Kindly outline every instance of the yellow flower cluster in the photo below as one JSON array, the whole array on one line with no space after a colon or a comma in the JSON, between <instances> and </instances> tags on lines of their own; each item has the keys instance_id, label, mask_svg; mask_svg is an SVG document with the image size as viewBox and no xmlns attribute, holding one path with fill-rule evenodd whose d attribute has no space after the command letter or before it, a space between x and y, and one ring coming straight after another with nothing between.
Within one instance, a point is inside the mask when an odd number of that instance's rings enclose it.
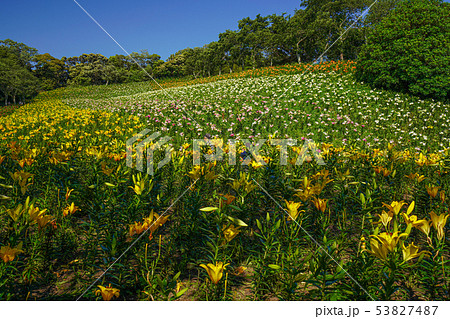
<instances>
[{"instance_id":1,"label":"yellow flower cluster","mask_svg":"<svg viewBox=\"0 0 450 319\"><path fill-rule=\"evenodd\" d=\"M0 258L6 263L14 260L17 255L22 252L25 252L22 250L22 246L23 244L21 241L16 247L12 248L11 248L9 244L0 248Z\"/></svg>"},{"instance_id":2,"label":"yellow flower cluster","mask_svg":"<svg viewBox=\"0 0 450 319\"><path fill-rule=\"evenodd\" d=\"M150 231L149 239L153 238L152 234L169 219L170 215L159 215L152 210L149 216L149 217L144 218L142 222L135 222L133 225L129 225L129 236L131 237L136 234L139 235L144 232L148 230Z\"/></svg>"}]
</instances>

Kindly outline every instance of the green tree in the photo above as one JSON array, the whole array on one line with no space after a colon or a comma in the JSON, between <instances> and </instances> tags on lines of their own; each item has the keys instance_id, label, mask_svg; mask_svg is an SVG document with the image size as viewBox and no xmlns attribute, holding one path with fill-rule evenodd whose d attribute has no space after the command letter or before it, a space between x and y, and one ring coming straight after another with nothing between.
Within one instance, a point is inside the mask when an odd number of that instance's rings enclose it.
<instances>
[{"instance_id":1,"label":"green tree","mask_svg":"<svg viewBox=\"0 0 450 319\"><path fill-rule=\"evenodd\" d=\"M184 68L184 74L189 74L193 76L195 78L199 77L202 72L204 72L204 65L206 61L206 59L204 55L204 49L202 48L197 47L195 48L186 50L186 58Z\"/></svg>"},{"instance_id":2,"label":"green tree","mask_svg":"<svg viewBox=\"0 0 450 319\"><path fill-rule=\"evenodd\" d=\"M267 39L270 33L269 28L269 17L263 17L258 14L255 19L251 19L248 17L243 19L238 22L239 31L238 32L241 41L243 54L241 57L242 67L245 68L245 61L244 57L248 58L249 62L253 69L262 65L263 55L264 51L268 52L268 44Z\"/></svg>"},{"instance_id":3,"label":"green tree","mask_svg":"<svg viewBox=\"0 0 450 319\"><path fill-rule=\"evenodd\" d=\"M314 41L315 36L314 31L311 26L311 16L307 14L307 11L303 9L295 10L295 14L289 19L286 33L284 34L284 38L287 44L290 48L290 54L291 58L295 58L298 63L304 62L302 61L307 60L312 61L315 54Z\"/></svg>"},{"instance_id":4,"label":"green tree","mask_svg":"<svg viewBox=\"0 0 450 319\"><path fill-rule=\"evenodd\" d=\"M0 46L2 46L10 49L10 53L11 52L17 56L21 65L21 66L25 67L30 70L32 69L33 65L34 57L38 54L38 50L21 43L16 42L10 39L5 39L7 40L1 40L0 42Z\"/></svg>"},{"instance_id":5,"label":"green tree","mask_svg":"<svg viewBox=\"0 0 450 319\"><path fill-rule=\"evenodd\" d=\"M269 17L269 22L268 31L265 35L265 53L267 61L270 65L291 62L292 58L292 46L290 42L288 37L290 33L289 26L290 17L283 13L282 15L278 15L274 14Z\"/></svg>"},{"instance_id":6,"label":"green tree","mask_svg":"<svg viewBox=\"0 0 450 319\"><path fill-rule=\"evenodd\" d=\"M186 69L186 61L192 49L188 48L179 51L169 57L167 61L162 64L160 64L155 68L154 73L156 77L180 77L186 75L188 71Z\"/></svg>"},{"instance_id":7,"label":"green tree","mask_svg":"<svg viewBox=\"0 0 450 319\"><path fill-rule=\"evenodd\" d=\"M363 21L359 19L362 14L368 7L368 1L364 0L303 0L302 4L305 8L303 19L307 26L309 32L305 32L310 39L308 40L313 48L312 52L315 59L322 55L326 51L325 58L336 60L338 59L342 60L356 57L356 52L363 43L361 36L363 25Z\"/></svg>"},{"instance_id":8,"label":"green tree","mask_svg":"<svg viewBox=\"0 0 450 319\"><path fill-rule=\"evenodd\" d=\"M75 85L98 85L103 84L108 85L109 83L118 82L119 74L114 65L110 64L107 58L100 54L84 54L78 57L72 57L65 60L69 70L69 79L68 84Z\"/></svg>"},{"instance_id":9,"label":"green tree","mask_svg":"<svg viewBox=\"0 0 450 319\"><path fill-rule=\"evenodd\" d=\"M0 90L5 106L10 102L16 104L19 100L23 102L27 99L33 97L38 92L39 86L38 80L33 75L29 69L25 66L22 59L17 55L17 51L8 46L0 45Z\"/></svg>"},{"instance_id":10,"label":"green tree","mask_svg":"<svg viewBox=\"0 0 450 319\"><path fill-rule=\"evenodd\" d=\"M221 74L224 63L224 49L220 42L216 41L210 43L204 47L205 51L206 66L206 70L209 76L212 74Z\"/></svg>"},{"instance_id":11,"label":"green tree","mask_svg":"<svg viewBox=\"0 0 450 319\"><path fill-rule=\"evenodd\" d=\"M402 0L378 0L371 8L370 10L364 18L364 25L369 28L373 28L397 6L401 1Z\"/></svg>"},{"instance_id":12,"label":"green tree","mask_svg":"<svg viewBox=\"0 0 450 319\"><path fill-rule=\"evenodd\" d=\"M450 20L449 7L440 0L407 0L399 3L397 7L369 33L366 46L364 45L359 56L355 75L357 80L366 82L375 87L413 94L426 98L434 98L444 100L450 98Z\"/></svg>"},{"instance_id":13,"label":"green tree","mask_svg":"<svg viewBox=\"0 0 450 319\"><path fill-rule=\"evenodd\" d=\"M243 61L244 51L243 45L240 39L240 36L237 31L227 30L224 32L219 34L219 43L222 49L223 54L222 59L224 64L231 74L234 71L235 65L239 65L241 58Z\"/></svg>"},{"instance_id":14,"label":"green tree","mask_svg":"<svg viewBox=\"0 0 450 319\"><path fill-rule=\"evenodd\" d=\"M40 80L41 84L41 88L45 90L49 90L64 86L66 85L68 75L66 70L65 63L61 60L55 58L48 53L43 54L39 54L34 57L35 64L34 69L34 75Z\"/></svg>"}]
</instances>

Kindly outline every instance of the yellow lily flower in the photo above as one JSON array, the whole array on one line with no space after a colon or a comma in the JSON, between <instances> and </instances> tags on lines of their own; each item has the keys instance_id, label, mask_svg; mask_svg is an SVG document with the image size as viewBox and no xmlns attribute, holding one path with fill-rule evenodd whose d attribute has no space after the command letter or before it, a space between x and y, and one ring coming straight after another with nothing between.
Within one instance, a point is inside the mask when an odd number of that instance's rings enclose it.
<instances>
[{"instance_id":1,"label":"yellow lily flower","mask_svg":"<svg viewBox=\"0 0 450 319\"><path fill-rule=\"evenodd\" d=\"M239 192L240 189L243 188L245 193L249 193L258 186L255 185L249 180L250 176L243 172L240 173L240 178L238 179L232 180L234 181L230 184L229 185L237 192Z\"/></svg>"},{"instance_id":2,"label":"yellow lily flower","mask_svg":"<svg viewBox=\"0 0 450 319\"><path fill-rule=\"evenodd\" d=\"M20 163L18 163L21 168L23 168L25 164L25 159L23 159L18 162Z\"/></svg>"},{"instance_id":3,"label":"yellow lily flower","mask_svg":"<svg viewBox=\"0 0 450 319\"><path fill-rule=\"evenodd\" d=\"M369 250L364 250L366 251L382 260L386 260L388 252L388 249L382 244L376 240L372 238L370 239L370 243L371 249Z\"/></svg>"},{"instance_id":4,"label":"yellow lily flower","mask_svg":"<svg viewBox=\"0 0 450 319\"><path fill-rule=\"evenodd\" d=\"M110 301L113 297L117 297L116 298L120 296L120 290L116 288L112 288L111 285L110 283L108 287L104 287L99 285L98 288L101 288L95 292L95 295L101 294L104 301Z\"/></svg>"},{"instance_id":5,"label":"yellow lily flower","mask_svg":"<svg viewBox=\"0 0 450 319\"><path fill-rule=\"evenodd\" d=\"M65 196L66 202L71 194L71 192L75 189L69 189L67 186L67 190Z\"/></svg>"},{"instance_id":6,"label":"yellow lily flower","mask_svg":"<svg viewBox=\"0 0 450 319\"><path fill-rule=\"evenodd\" d=\"M425 179L426 177L424 175L420 175L417 173L411 173L410 175L406 175L404 176L412 180L416 180L417 183L419 183Z\"/></svg>"},{"instance_id":7,"label":"yellow lily flower","mask_svg":"<svg viewBox=\"0 0 450 319\"><path fill-rule=\"evenodd\" d=\"M319 195L320 191L316 186L312 187L309 187L309 185L306 189L298 191L294 196L296 196L300 198L304 202L308 200L311 196L315 195Z\"/></svg>"},{"instance_id":8,"label":"yellow lily flower","mask_svg":"<svg viewBox=\"0 0 450 319\"><path fill-rule=\"evenodd\" d=\"M418 253L419 249L419 247L414 245L414 243L412 243L406 247L405 246L403 243L402 250L403 258L404 262L406 262L412 259L419 257L424 254L429 254L429 252L425 251Z\"/></svg>"},{"instance_id":9,"label":"yellow lily flower","mask_svg":"<svg viewBox=\"0 0 450 319\"><path fill-rule=\"evenodd\" d=\"M25 251L22 250L23 243L21 241L15 248L11 248L9 244L7 245L9 246L4 246L0 248L0 258L6 263L10 261L13 261L18 254Z\"/></svg>"},{"instance_id":10,"label":"yellow lily flower","mask_svg":"<svg viewBox=\"0 0 450 319\"><path fill-rule=\"evenodd\" d=\"M21 187L21 192L23 196L26 192L29 186L33 184L34 180L34 174L22 171L16 171L13 175L10 171L9 173L12 178L14 182L18 182L20 187ZM28 181L30 178L32 182L28 183Z\"/></svg>"},{"instance_id":11,"label":"yellow lily flower","mask_svg":"<svg viewBox=\"0 0 450 319\"><path fill-rule=\"evenodd\" d=\"M140 223L136 222L135 221L134 225L130 225L129 228L129 236L131 237L135 234L140 234L148 228L145 227L147 226Z\"/></svg>"},{"instance_id":12,"label":"yellow lily flower","mask_svg":"<svg viewBox=\"0 0 450 319\"><path fill-rule=\"evenodd\" d=\"M165 224L165 222L169 219L170 215L166 214L168 215L161 216L152 210L148 218L144 218L144 224L146 224L148 229L149 226L150 228L150 232L152 232L156 231L157 228Z\"/></svg>"},{"instance_id":13,"label":"yellow lily flower","mask_svg":"<svg viewBox=\"0 0 450 319\"><path fill-rule=\"evenodd\" d=\"M385 151L381 151L380 149L375 149L371 150L373 151L373 158L380 157L378 156L383 156L385 155Z\"/></svg>"},{"instance_id":14,"label":"yellow lily flower","mask_svg":"<svg viewBox=\"0 0 450 319\"><path fill-rule=\"evenodd\" d=\"M200 178L202 174L201 166L196 165L198 166L194 166L192 170L188 173L188 175L191 179L196 180Z\"/></svg>"},{"instance_id":15,"label":"yellow lily flower","mask_svg":"<svg viewBox=\"0 0 450 319\"><path fill-rule=\"evenodd\" d=\"M384 232L376 236L372 235L372 237L375 237L388 251L393 252L399 240L403 237L407 237L408 236L405 232L399 235L399 232L391 233Z\"/></svg>"},{"instance_id":16,"label":"yellow lily flower","mask_svg":"<svg viewBox=\"0 0 450 319\"><path fill-rule=\"evenodd\" d=\"M192 170L186 174L191 178L191 179L196 180L204 176L205 180L212 180L216 179L219 175L215 175L214 171L212 169L215 165L216 167L216 162L210 162L210 163L203 167L198 165L194 166Z\"/></svg>"},{"instance_id":17,"label":"yellow lily flower","mask_svg":"<svg viewBox=\"0 0 450 319\"><path fill-rule=\"evenodd\" d=\"M238 276L242 275L247 268L248 267L240 266L239 267L235 269L234 275Z\"/></svg>"},{"instance_id":18,"label":"yellow lily flower","mask_svg":"<svg viewBox=\"0 0 450 319\"><path fill-rule=\"evenodd\" d=\"M35 220L37 222L39 230L41 230L45 228L50 222L53 222L53 216L49 215L41 214L39 214Z\"/></svg>"},{"instance_id":19,"label":"yellow lily flower","mask_svg":"<svg viewBox=\"0 0 450 319\"><path fill-rule=\"evenodd\" d=\"M114 168L107 168L106 164L107 163L103 162L102 161L101 166L102 171L105 175L110 176L111 174L114 170Z\"/></svg>"},{"instance_id":20,"label":"yellow lily flower","mask_svg":"<svg viewBox=\"0 0 450 319\"><path fill-rule=\"evenodd\" d=\"M388 151L392 151L392 150L394 147L394 145L390 143L388 143L388 147L387 145Z\"/></svg>"},{"instance_id":21,"label":"yellow lily flower","mask_svg":"<svg viewBox=\"0 0 450 319\"><path fill-rule=\"evenodd\" d=\"M423 153L420 153L419 158L414 161L420 166L422 166L426 164L427 162L427 160L426 155L425 157Z\"/></svg>"},{"instance_id":22,"label":"yellow lily flower","mask_svg":"<svg viewBox=\"0 0 450 319\"><path fill-rule=\"evenodd\" d=\"M223 262L216 262L216 266L210 263L206 265L200 263L200 267L204 268L207 272L211 280L214 284L217 284L223 276L223 272L225 268L225 267L230 264L223 264Z\"/></svg>"},{"instance_id":23,"label":"yellow lily flower","mask_svg":"<svg viewBox=\"0 0 450 319\"><path fill-rule=\"evenodd\" d=\"M264 160L260 159L258 161L254 160L253 159L250 163L250 165L255 169L259 168L265 165L263 163L262 161Z\"/></svg>"},{"instance_id":24,"label":"yellow lily flower","mask_svg":"<svg viewBox=\"0 0 450 319\"><path fill-rule=\"evenodd\" d=\"M377 166L372 168L374 169L375 173L380 174L381 174L385 177L390 176L388 175L392 172L386 168L385 168L381 166Z\"/></svg>"},{"instance_id":25,"label":"yellow lily flower","mask_svg":"<svg viewBox=\"0 0 450 319\"><path fill-rule=\"evenodd\" d=\"M47 210L48 209L45 209L41 211L38 207L34 207L34 205L32 205L28 208L28 212L29 218L31 221L38 221L36 220L40 218L40 216L43 216Z\"/></svg>"},{"instance_id":26,"label":"yellow lily flower","mask_svg":"<svg viewBox=\"0 0 450 319\"><path fill-rule=\"evenodd\" d=\"M286 201L285 199L287 209L289 216L288 220L295 220L299 214L300 212L304 212L303 210L299 211L298 210L298 209L301 205L301 203L297 203L293 201Z\"/></svg>"},{"instance_id":27,"label":"yellow lily flower","mask_svg":"<svg viewBox=\"0 0 450 319\"><path fill-rule=\"evenodd\" d=\"M134 222L134 224L129 226L129 236L131 237L135 234L139 235L148 229L149 229L150 233L149 238L152 238L152 233L154 232L161 226L169 219L170 215L165 215L160 217L160 215L156 213L152 210L149 215L149 217L144 218L142 223L140 222Z\"/></svg>"},{"instance_id":28,"label":"yellow lily flower","mask_svg":"<svg viewBox=\"0 0 450 319\"><path fill-rule=\"evenodd\" d=\"M314 195L318 196L324 188L325 184L329 182L329 180L324 181L324 184L320 185L313 185L311 184L311 180L310 178L309 180L307 176L305 176L303 182L303 189L299 190L298 191L294 196L296 196L300 198L303 202L307 201L310 197Z\"/></svg>"},{"instance_id":29,"label":"yellow lily flower","mask_svg":"<svg viewBox=\"0 0 450 319\"><path fill-rule=\"evenodd\" d=\"M327 204L328 199L322 199L316 198L318 199L314 199L313 202L316 208L322 212L323 213L325 212Z\"/></svg>"},{"instance_id":30,"label":"yellow lily flower","mask_svg":"<svg viewBox=\"0 0 450 319\"><path fill-rule=\"evenodd\" d=\"M70 214L71 215L75 213L75 212L80 210L79 207L75 206L73 202L72 202L70 206L69 206L63 210L63 217L65 217Z\"/></svg>"},{"instance_id":31,"label":"yellow lily flower","mask_svg":"<svg viewBox=\"0 0 450 319\"><path fill-rule=\"evenodd\" d=\"M142 180L138 180L133 187L131 186L128 187L132 189L134 190L134 191L137 195L141 195L143 192L145 188L145 182L142 178Z\"/></svg>"},{"instance_id":32,"label":"yellow lily flower","mask_svg":"<svg viewBox=\"0 0 450 319\"><path fill-rule=\"evenodd\" d=\"M215 179L219 176L215 174L213 170L206 170L204 176L205 180L210 181Z\"/></svg>"},{"instance_id":33,"label":"yellow lily flower","mask_svg":"<svg viewBox=\"0 0 450 319\"><path fill-rule=\"evenodd\" d=\"M179 290L180 292L182 285L183 287L183 283L178 281L177 279L177 284L175 290L176 293L179 293Z\"/></svg>"},{"instance_id":34,"label":"yellow lily flower","mask_svg":"<svg viewBox=\"0 0 450 319\"><path fill-rule=\"evenodd\" d=\"M394 201L390 204L383 203L383 206L387 207L388 209L396 215L398 215L398 214L403 206L407 204L403 201L397 202L398 201Z\"/></svg>"},{"instance_id":35,"label":"yellow lily flower","mask_svg":"<svg viewBox=\"0 0 450 319\"><path fill-rule=\"evenodd\" d=\"M415 215L408 216L407 214L403 213L402 215L404 218L405 222L407 225L412 224L412 227L416 227L420 226L423 220L418 220L417 216Z\"/></svg>"},{"instance_id":36,"label":"yellow lily flower","mask_svg":"<svg viewBox=\"0 0 450 319\"><path fill-rule=\"evenodd\" d=\"M29 178L33 178L34 176L35 175L24 171L16 171L14 174L10 172L11 173L9 173L11 177L15 182L19 182L25 180L26 182Z\"/></svg>"},{"instance_id":37,"label":"yellow lily flower","mask_svg":"<svg viewBox=\"0 0 450 319\"><path fill-rule=\"evenodd\" d=\"M20 204L14 209L8 209L7 211L12 220L16 222L23 213L25 210L23 208L22 204Z\"/></svg>"},{"instance_id":38,"label":"yellow lily flower","mask_svg":"<svg viewBox=\"0 0 450 319\"><path fill-rule=\"evenodd\" d=\"M428 220L424 219L416 222L417 225L415 227L421 231L428 237L429 237L430 229L430 225Z\"/></svg>"},{"instance_id":39,"label":"yellow lily flower","mask_svg":"<svg viewBox=\"0 0 450 319\"><path fill-rule=\"evenodd\" d=\"M440 187L438 186L428 185L430 186L426 186L427 193L433 198L437 197L438 191Z\"/></svg>"},{"instance_id":40,"label":"yellow lily flower","mask_svg":"<svg viewBox=\"0 0 450 319\"><path fill-rule=\"evenodd\" d=\"M380 215L379 213L378 216L380 217L380 221L384 226L387 229L389 223L392 219L393 217L393 213L391 211L387 212L383 210L382 214Z\"/></svg>"},{"instance_id":41,"label":"yellow lily flower","mask_svg":"<svg viewBox=\"0 0 450 319\"><path fill-rule=\"evenodd\" d=\"M221 209L224 205L228 205L232 203L236 198L237 197L228 194L222 195L224 194L219 194L220 198L219 199L219 206Z\"/></svg>"},{"instance_id":42,"label":"yellow lily flower","mask_svg":"<svg viewBox=\"0 0 450 319\"><path fill-rule=\"evenodd\" d=\"M228 227L227 228L225 224L224 227L222 229L224 237L226 242L229 242L234 238L241 232L239 227L236 228L233 224Z\"/></svg>"},{"instance_id":43,"label":"yellow lily flower","mask_svg":"<svg viewBox=\"0 0 450 319\"><path fill-rule=\"evenodd\" d=\"M426 177L423 175L421 175L417 174L416 179L417 182L419 183L424 180L425 180Z\"/></svg>"},{"instance_id":44,"label":"yellow lily flower","mask_svg":"<svg viewBox=\"0 0 450 319\"><path fill-rule=\"evenodd\" d=\"M449 214L441 214L438 216L433 212L430 213L430 214L433 227L437 230L438 234L438 239L441 240L443 239L445 235L444 228L447 222L447 220L449 216Z\"/></svg>"}]
</instances>

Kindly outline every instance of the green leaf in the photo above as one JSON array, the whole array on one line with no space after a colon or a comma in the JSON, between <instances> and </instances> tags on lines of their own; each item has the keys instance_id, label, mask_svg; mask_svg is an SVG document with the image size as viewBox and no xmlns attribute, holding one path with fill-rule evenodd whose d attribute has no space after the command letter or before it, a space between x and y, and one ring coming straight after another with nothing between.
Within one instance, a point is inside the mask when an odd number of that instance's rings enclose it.
<instances>
[{"instance_id":1,"label":"green leaf","mask_svg":"<svg viewBox=\"0 0 450 319\"><path fill-rule=\"evenodd\" d=\"M173 278L174 281L176 281L179 277L181 274L181 272L178 272Z\"/></svg>"},{"instance_id":2,"label":"green leaf","mask_svg":"<svg viewBox=\"0 0 450 319\"><path fill-rule=\"evenodd\" d=\"M177 299L178 298L181 297L188 289L189 288L185 288L181 290L176 294Z\"/></svg>"},{"instance_id":3,"label":"green leaf","mask_svg":"<svg viewBox=\"0 0 450 319\"><path fill-rule=\"evenodd\" d=\"M234 209L235 210L242 212L242 209L236 206L232 205L227 205L230 207Z\"/></svg>"}]
</instances>

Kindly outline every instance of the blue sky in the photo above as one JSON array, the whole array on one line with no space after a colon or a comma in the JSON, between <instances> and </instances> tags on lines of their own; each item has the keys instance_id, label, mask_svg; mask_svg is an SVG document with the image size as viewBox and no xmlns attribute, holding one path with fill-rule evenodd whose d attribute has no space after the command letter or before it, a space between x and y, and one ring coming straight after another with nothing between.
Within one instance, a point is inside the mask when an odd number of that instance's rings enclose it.
<instances>
[{"instance_id":1,"label":"blue sky","mask_svg":"<svg viewBox=\"0 0 450 319\"><path fill-rule=\"evenodd\" d=\"M100 0L76 0L129 52L147 49L151 53L158 53L164 60L171 54L188 47L202 46L218 39L218 34L228 29L236 30L238 20L248 16L253 18L259 13L263 15L287 13L292 14L300 5L300 0L199 0L195 1L177 0L162 0L158 1L148 0ZM81 55L83 53L100 53L108 57L123 52L76 4L73 0L14 0L2 2L0 13L0 39L10 38L15 41L24 43L39 50L39 53L49 53L57 58Z\"/></svg>"},{"instance_id":2,"label":"blue sky","mask_svg":"<svg viewBox=\"0 0 450 319\"><path fill-rule=\"evenodd\" d=\"M158 53L164 60L171 54L184 48L200 46L218 40L218 34L228 29L237 30L237 21L248 16L253 18L259 13L263 15L287 13L292 15L295 9L299 8L300 0L199 0L195 1L171 0L160 1L146 0L119 0L100 1L76 0L129 52L148 49L149 53ZM2 2L0 13L0 39L10 38L15 41L24 43L39 50L39 53L49 53L57 58L81 55L83 53L100 53L108 57L115 54L123 54L122 50L79 8L73 0L15 0Z\"/></svg>"}]
</instances>

